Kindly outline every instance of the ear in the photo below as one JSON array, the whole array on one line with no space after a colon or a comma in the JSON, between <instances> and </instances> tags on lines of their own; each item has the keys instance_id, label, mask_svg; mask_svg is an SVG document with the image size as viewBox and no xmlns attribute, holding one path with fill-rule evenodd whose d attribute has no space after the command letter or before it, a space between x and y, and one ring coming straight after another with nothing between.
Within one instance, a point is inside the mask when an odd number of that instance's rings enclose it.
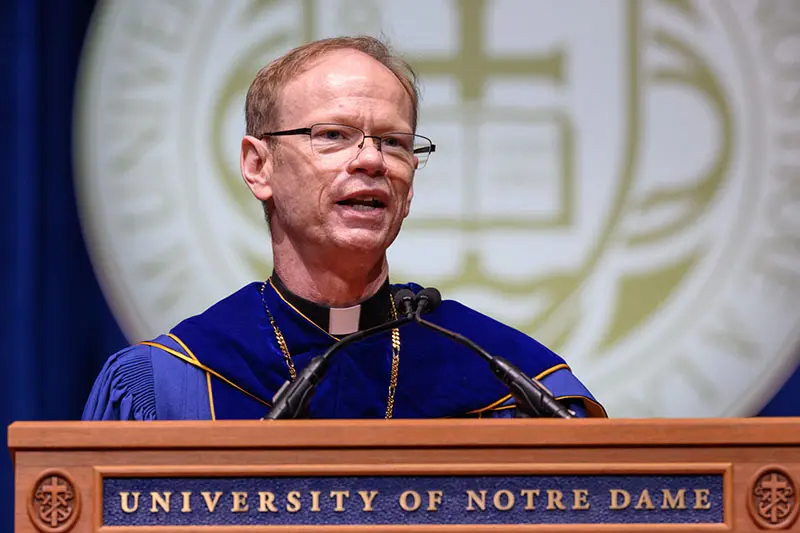
<instances>
[{"instance_id":1,"label":"ear","mask_svg":"<svg viewBox=\"0 0 800 533\"><path fill-rule=\"evenodd\" d=\"M240 168L243 179L254 196L261 201L269 200L272 196L271 180L273 168L273 155L267 147L265 143L255 137L247 135L243 138L241 143Z\"/></svg>"}]
</instances>

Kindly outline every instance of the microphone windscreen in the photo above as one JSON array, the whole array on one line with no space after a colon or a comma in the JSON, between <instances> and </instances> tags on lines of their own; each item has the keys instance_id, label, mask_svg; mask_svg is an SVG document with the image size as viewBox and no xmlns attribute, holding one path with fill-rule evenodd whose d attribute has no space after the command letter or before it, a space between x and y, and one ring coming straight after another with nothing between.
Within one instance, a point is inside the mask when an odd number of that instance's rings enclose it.
<instances>
[{"instance_id":1,"label":"microphone windscreen","mask_svg":"<svg viewBox=\"0 0 800 533\"><path fill-rule=\"evenodd\" d=\"M418 301L424 298L427 300L427 304L425 308L425 312L431 312L435 310L440 304L442 300L441 294L436 288L428 287L421 290L417 295L417 299Z\"/></svg>"},{"instance_id":2,"label":"microphone windscreen","mask_svg":"<svg viewBox=\"0 0 800 533\"><path fill-rule=\"evenodd\" d=\"M400 309L403 310L405 306L405 302L412 302L415 300L416 296L412 290L404 288L399 290L395 293L394 298L395 306Z\"/></svg>"}]
</instances>

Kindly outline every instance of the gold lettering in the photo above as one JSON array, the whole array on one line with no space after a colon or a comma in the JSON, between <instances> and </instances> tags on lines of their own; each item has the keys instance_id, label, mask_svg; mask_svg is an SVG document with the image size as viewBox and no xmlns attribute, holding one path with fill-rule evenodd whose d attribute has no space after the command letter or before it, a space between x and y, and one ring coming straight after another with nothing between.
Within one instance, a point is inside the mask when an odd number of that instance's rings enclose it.
<instances>
[{"instance_id":1,"label":"gold lettering","mask_svg":"<svg viewBox=\"0 0 800 533\"><path fill-rule=\"evenodd\" d=\"M475 510L475 504L481 511L485 511L486 507L486 490L480 490L480 496L472 490L467 490L468 503L467 504L466 511L471 511Z\"/></svg>"},{"instance_id":2,"label":"gold lettering","mask_svg":"<svg viewBox=\"0 0 800 533\"><path fill-rule=\"evenodd\" d=\"M301 503L300 496L301 498L301 493L297 491L290 491L287 496L287 504L286 508L288 512L292 513L297 512L301 509Z\"/></svg>"},{"instance_id":3,"label":"gold lettering","mask_svg":"<svg viewBox=\"0 0 800 533\"><path fill-rule=\"evenodd\" d=\"M540 494L540 489L521 489L521 495L527 498L527 502L524 510L535 510L534 498Z\"/></svg>"},{"instance_id":4,"label":"gold lettering","mask_svg":"<svg viewBox=\"0 0 800 533\"><path fill-rule=\"evenodd\" d=\"M443 493L442 491L434 490L428 490L428 502L427 511L438 511L438 506L442 503Z\"/></svg>"},{"instance_id":5,"label":"gold lettering","mask_svg":"<svg viewBox=\"0 0 800 533\"><path fill-rule=\"evenodd\" d=\"M493 497L493 504L496 509L502 511L507 511L514 507L515 499L514 494L509 491L505 489L503 489L496 492ZM503 503L501 497L505 497L505 503Z\"/></svg>"},{"instance_id":6,"label":"gold lettering","mask_svg":"<svg viewBox=\"0 0 800 533\"><path fill-rule=\"evenodd\" d=\"M350 496L349 491L330 491L330 497L336 499L336 505L334 509L335 512L344 512L344 497L349 498Z\"/></svg>"},{"instance_id":7,"label":"gold lettering","mask_svg":"<svg viewBox=\"0 0 800 533\"><path fill-rule=\"evenodd\" d=\"M400 505L403 510L408 512L415 511L420 507L421 503L421 496L415 491L411 490L407 490L401 494L400 499ZM408 500L409 497L412 497L413 503L409 505Z\"/></svg>"},{"instance_id":8,"label":"gold lettering","mask_svg":"<svg viewBox=\"0 0 800 533\"><path fill-rule=\"evenodd\" d=\"M588 490L584 489L573 489L573 493L574 499L572 509L575 510L590 510L590 505L588 501Z\"/></svg>"},{"instance_id":9,"label":"gold lettering","mask_svg":"<svg viewBox=\"0 0 800 533\"><path fill-rule=\"evenodd\" d=\"M121 508L123 512L128 513L133 513L137 511L139 503L140 492L135 492L131 493L127 492L120 492L121 504ZM132 506L130 504L129 497L132 493L134 502Z\"/></svg>"},{"instance_id":10,"label":"gold lettering","mask_svg":"<svg viewBox=\"0 0 800 533\"><path fill-rule=\"evenodd\" d=\"M642 492L634 509L655 509L655 508L650 497L649 492L646 487Z\"/></svg>"},{"instance_id":11,"label":"gold lettering","mask_svg":"<svg viewBox=\"0 0 800 533\"><path fill-rule=\"evenodd\" d=\"M711 508L711 504L709 500L710 493L710 489L694 489L695 495L695 501L694 510L708 510Z\"/></svg>"},{"instance_id":12,"label":"gold lettering","mask_svg":"<svg viewBox=\"0 0 800 533\"><path fill-rule=\"evenodd\" d=\"M548 501L546 509L549 510L553 510L557 509L562 510L566 510L566 508L562 502L563 494L560 490L554 489L548 489L547 491Z\"/></svg>"},{"instance_id":13,"label":"gold lettering","mask_svg":"<svg viewBox=\"0 0 800 533\"><path fill-rule=\"evenodd\" d=\"M669 489L662 489L663 496L663 500L662 504L661 509L686 509L685 500L685 489L679 489L677 494L673 497Z\"/></svg>"},{"instance_id":14,"label":"gold lettering","mask_svg":"<svg viewBox=\"0 0 800 533\"><path fill-rule=\"evenodd\" d=\"M183 498L183 502L181 510L182 513L186 513L191 512L190 500L191 492L181 492Z\"/></svg>"},{"instance_id":15,"label":"gold lettering","mask_svg":"<svg viewBox=\"0 0 800 533\"><path fill-rule=\"evenodd\" d=\"M232 496L233 502L231 512L248 512L249 508L247 501L248 492L239 492L233 491Z\"/></svg>"},{"instance_id":16,"label":"gold lettering","mask_svg":"<svg viewBox=\"0 0 800 533\"><path fill-rule=\"evenodd\" d=\"M171 492L167 491L162 493L156 492L150 492L152 504L150 512L153 513L159 512L158 511L157 507L160 507L163 511L167 513L170 511L169 506Z\"/></svg>"},{"instance_id":17,"label":"gold lettering","mask_svg":"<svg viewBox=\"0 0 800 533\"><path fill-rule=\"evenodd\" d=\"M629 493L623 489L610 489L611 503L609 509L612 510L621 510L626 508L629 506L631 498ZM621 494L623 500L621 504L619 503L618 498Z\"/></svg>"},{"instance_id":18,"label":"gold lettering","mask_svg":"<svg viewBox=\"0 0 800 533\"><path fill-rule=\"evenodd\" d=\"M378 491L360 491L358 492L364 504L363 509L364 512L369 512L373 511L372 503L374 499L378 493Z\"/></svg>"},{"instance_id":19,"label":"gold lettering","mask_svg":"<svg viewBox=\"0 0 800 533\"><path fill-rule=\"evenodd\" d=\"M267 491L259 491L259 512L271 512L276 513L279 511L274 504L275 495L271 492Z\"/></svg>"},{"instance_id":20,"label":"gold lettering","mask_svg":"<svg viewBox=\"0 0 800 533\"><path fill-rule=\"evenodd\" d=\"M320 510L320 491L310 491L310 493L312 497L312 503L311 512L319 512Z\"/></svg>"},{"instance_id":21,"label":"gold lettering","mask_svg":"<svg viewBox=\"0 0 800 533\"><path fill-rule=\"evenodd\" d=\"M202 494L204 500L208 511L211 513L215 512L215 509L222 494L222 492L215 492L213 500L210 496L210 492L205 491L200 493Z\"/></svg>"}]
</instances>

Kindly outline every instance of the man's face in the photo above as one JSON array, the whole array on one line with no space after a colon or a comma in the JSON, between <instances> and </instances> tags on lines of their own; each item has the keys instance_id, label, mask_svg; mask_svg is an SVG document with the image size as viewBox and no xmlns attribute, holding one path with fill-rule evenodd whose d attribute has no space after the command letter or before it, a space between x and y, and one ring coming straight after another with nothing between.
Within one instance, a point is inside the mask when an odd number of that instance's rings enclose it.
<instances>
[{"instance_id":1,"label":"man's face","mask_svg":"<svg viewBox=\"0 0 800 533\"><path fill-rule=\"evenodd\" d=\"M323 153L313 149L308 135L278 137L274 148L268 150L268 163L265 178L269 185L260 199L271 199L274 204L270 226L274 237L284 235L299 249L319 249L320 245L353 251L384 252L397 236L403 219L408 215L413 192L412 185L415 161L405 163L384 155L378 150L373 139L366 139L362 147L336 153ZM340 50L323 55L310 69L290 81L283 89L279 99L280 112L277 130L304 128L320 123L337 123L359 128L369 135L412 131L412 105L408 95L401 84L388 69L365 54L350 50Z\"/></svg>"}]
</instances>

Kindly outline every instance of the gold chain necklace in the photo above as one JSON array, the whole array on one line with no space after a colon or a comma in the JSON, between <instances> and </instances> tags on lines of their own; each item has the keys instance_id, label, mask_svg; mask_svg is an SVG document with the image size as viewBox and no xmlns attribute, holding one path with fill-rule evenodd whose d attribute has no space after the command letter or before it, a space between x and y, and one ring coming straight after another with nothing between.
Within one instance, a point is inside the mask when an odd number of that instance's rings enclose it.
<instances>
[{"instance_id":1,"label":"gold chain necklace","mask_svg":"<svg viewBox=\"0 0 800 533\"><path fill-rule=\"evenodd\" d=\"M392 358L385 419L391 419L393 415L394 400L397 386L400 355L400 337L398 328L393 328L391 334ZM267 280L262 284L260 292L263 305L275 334L276 340L281 351L289 371L291 381L295 381L297 376L293 361L283 334L277 325L264 298L264 292L267 284ZM396 310L393 299L390 297L393 320L397 318Z\"/></svg>"}]
</instances>

